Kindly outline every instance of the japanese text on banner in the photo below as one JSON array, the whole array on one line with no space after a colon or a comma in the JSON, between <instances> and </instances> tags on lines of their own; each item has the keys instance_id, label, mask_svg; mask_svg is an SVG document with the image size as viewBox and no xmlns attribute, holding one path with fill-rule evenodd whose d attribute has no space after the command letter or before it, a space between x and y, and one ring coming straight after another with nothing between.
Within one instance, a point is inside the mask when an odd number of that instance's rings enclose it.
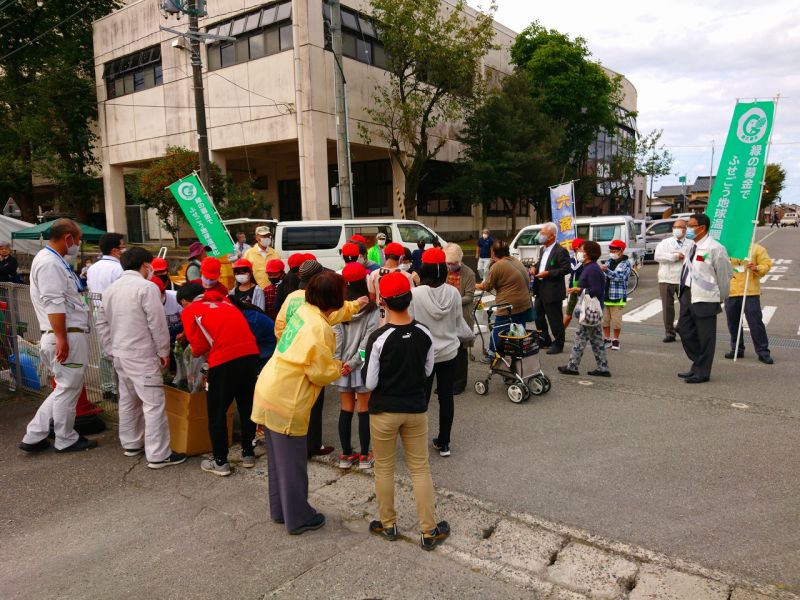
<instances>
[{"instance_id":1,"label":"japanese text on banner","mask_svg":"<svg viewBox=\"0 0 800 600\"><path fill-rule=\"evenodd\" d=\"M576 238L574 218L575 220L574 203L574 189L572 183L566 183L550 188L551 207L552 219L556 226L557 232L557 243L564 245Z\"/></svg>"},{"instance_id":2,"label":"japanese text on banner","mask_svg":"<svg viewBox=\"0 0 800 600\"><path fill-rule=\"evenodd\" d=\"M200 241L211 248L210 255L217 257L228 254L233 253L233 241L226 227L221 221L215 208L196 175L192 174L168 186L170 191L176 199L188 222Z\"/></svg>"}]
</instances>

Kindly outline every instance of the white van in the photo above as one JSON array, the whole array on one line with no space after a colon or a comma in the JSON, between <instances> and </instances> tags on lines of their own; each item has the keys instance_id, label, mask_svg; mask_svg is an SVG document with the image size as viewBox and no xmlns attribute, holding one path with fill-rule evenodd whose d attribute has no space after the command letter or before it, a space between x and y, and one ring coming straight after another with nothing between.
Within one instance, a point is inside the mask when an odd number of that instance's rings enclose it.
<instances>
[{"instance_id":1,"label":"white van","mask_svg":"<svg viewBox=\"0 0 800 600\"><path fill-rule=\"evenodd\" d=\"M644 241L637 235L633 217L626 215L590 217L580 217L575 219L577 237L587 240L592 240L600 244L602 251L601 260L609 257L609 243L618 238L626 243L626 253L637 265L642 263L644 256ZM526 263L532 264L538 258L539 250L539 245L536 240L536 236L544 224L537 224L523 228L510 244L510 254Z\"/></svg>"},{"instance_id":2,"label":"white van","mask_svg":"<svg viewBox=\"0 0 800 600\"><path fill-rule=\"evenodd\" d=\"M443 246L447 243L433 231L418 221L391 219L354 219L348 220L295 221L278 222L275 229L274 246L284 259L294 252L306 252L314 254L323 266L336 270L341 269L344 263L340 255L340 249L353 235L360 234L366 238L368 248L375 244L377 233L385 233L388 242L397 242L413 251L417 248L417 241L423 238L428 246L436 239Z\"/></svg>"}]
</instances>

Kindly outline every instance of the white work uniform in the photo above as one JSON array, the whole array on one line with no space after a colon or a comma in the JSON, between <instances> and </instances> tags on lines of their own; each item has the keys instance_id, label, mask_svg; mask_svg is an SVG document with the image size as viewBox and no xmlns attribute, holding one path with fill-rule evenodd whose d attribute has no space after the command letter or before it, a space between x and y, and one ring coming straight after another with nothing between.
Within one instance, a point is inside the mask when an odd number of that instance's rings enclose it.
<instances>
[{"instance_id":1,"label":"white work uniform","mask_svg":"<svg viewBox=\"0 0 800 600\"><path fill-rule=\"evenodd\" d=\"M109 286L122 276L123 272L119 258L104 255L87 270L87 286L90 292L94 294L103 294ZM95 305L100 306L99 302Z\"/></svg>"},{"instance_id":2,"label":"white work uniform","mask_svg":"<svg viewBox=\"0 0 800 600\"><path fill-rule=\"evenodd\" d=\"M120 443L126 449L144 448L148 462L161 462L171 455L169 428L164 410L165 400L159 357L169 357L170 341L166 317L159 290L154 283L145 279L139 272L128 270L103 293L104 318L96 323L106 352L114 358L114 366L118 374L120 395L118 409Z\"/></svg>"},{"instance_id":3,"label":"white work uniform","mask_svg":"<svg viewBox=\"0 0 800 600\"><path fill-rule=\"evenodd\" d=\"M47 438L52 418L55 432L55 448L61 450L75 443L80 437L74 429L76 405L83 387L85 370L88 360L88 339L89 323L88 308L83 301L81 281L61 255L48 245L37 253L32 263L30 277L30 296L42 334L40 342L40 357L55 379L55 388L44 401L29 424L23 442L33 445ZM48 317L52 314L65 314L69 351L66 359L62 364L56 360L56 338Z\"/></svg>"}]
</instances>

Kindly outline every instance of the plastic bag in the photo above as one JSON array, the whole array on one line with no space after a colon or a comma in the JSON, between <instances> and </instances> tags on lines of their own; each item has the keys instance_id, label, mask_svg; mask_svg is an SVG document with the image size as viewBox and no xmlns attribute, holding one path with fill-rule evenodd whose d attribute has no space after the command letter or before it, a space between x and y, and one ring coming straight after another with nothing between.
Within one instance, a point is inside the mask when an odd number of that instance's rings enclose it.
<instances>
[{"instance_id":1,"label":"plastic bag","mask_svg":"<svg viewBox=\"0 0 800 600\"><path fill-rule=\"evenodd\" d=\"M509 328L508 335L514 337L524 337L527 333L524 325L516 323L512 323Z\"/></svg>"}]
</instances>

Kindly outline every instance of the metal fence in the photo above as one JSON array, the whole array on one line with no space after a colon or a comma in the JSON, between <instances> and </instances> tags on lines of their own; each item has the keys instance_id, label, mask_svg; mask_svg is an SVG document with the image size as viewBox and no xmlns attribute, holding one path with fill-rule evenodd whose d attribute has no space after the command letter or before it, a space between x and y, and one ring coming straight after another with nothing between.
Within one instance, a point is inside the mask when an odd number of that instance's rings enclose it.
<instances>
[{"instance_id":1,"label":"metal fence","mask_svg":"<svg viewBox=\"0 0 800 600\"><path fill-rule=\"evenodd\" d=\"M30 297L30 289L28 285L0 283L0 385L19 396L46 398L52 388L52 375L39 357L40 327ZM95 326L95 310L100 302L100 296L86 294L85 299L90 311L92 327L89 336L89 361L85 374L84 388L89 402L103 409L103 415L116 421L118 392L116 374L110 360L103 355Z\"/></svg>"}]
</instances>

